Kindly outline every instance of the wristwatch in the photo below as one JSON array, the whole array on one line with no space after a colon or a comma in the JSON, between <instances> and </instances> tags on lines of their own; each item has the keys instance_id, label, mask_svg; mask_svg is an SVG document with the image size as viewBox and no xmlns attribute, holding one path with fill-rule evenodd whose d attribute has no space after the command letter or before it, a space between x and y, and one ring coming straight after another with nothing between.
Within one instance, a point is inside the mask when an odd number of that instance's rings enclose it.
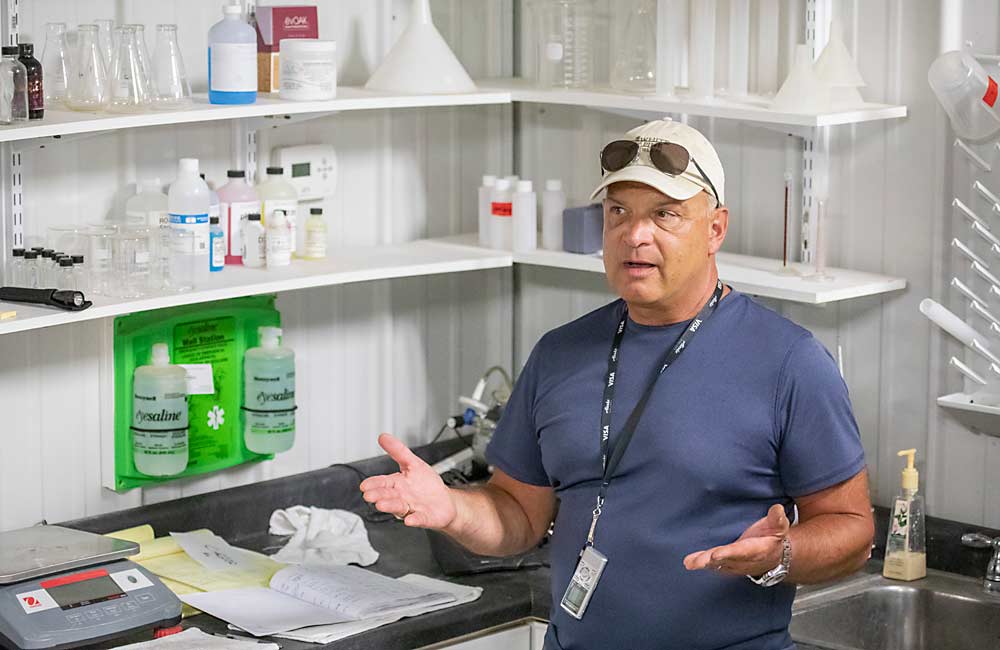
<instances>
[{"instance_id":1,"label":"wristwatch","mask_svg":"<svg viewBox=\"0 0 1000 650\"><path fill-rule=\"evenodd\" d=\"M790 570L791 554L791 545L788 537L782 538L782 551L781 560L778 566L758 577L747 575L747 578L756 584L763 587L769 587L774 586L782 582L787 576Z\"/></svg>"}]
</instances>

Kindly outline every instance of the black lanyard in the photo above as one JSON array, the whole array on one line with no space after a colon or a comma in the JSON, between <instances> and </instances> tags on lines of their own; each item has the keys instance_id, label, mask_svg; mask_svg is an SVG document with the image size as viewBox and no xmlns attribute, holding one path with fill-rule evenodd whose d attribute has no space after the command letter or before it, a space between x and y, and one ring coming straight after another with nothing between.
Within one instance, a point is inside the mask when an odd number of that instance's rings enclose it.
<instances>
[{"instance_id":1,"label":"black lanyard","mask_svg":"<svg viewBox=\"0 0 1000 650\"><path fill-rule=\"evenodd\" d=\"M587 541L588 545L593 545L595 528L602 509L610 482L630 442L660 376L673 364L688 345L704 322L714 313L723 294L723 284L720 279L712 296L665 354L658 372L646 388L616 439L614 447L610 449L610 437L611 417L616 387L615 383L620 351L628 318L628 312L626 307L615 334L609 355L607 375L604 388L600 430L603 476Z\"/></svg>"}]
</instances>

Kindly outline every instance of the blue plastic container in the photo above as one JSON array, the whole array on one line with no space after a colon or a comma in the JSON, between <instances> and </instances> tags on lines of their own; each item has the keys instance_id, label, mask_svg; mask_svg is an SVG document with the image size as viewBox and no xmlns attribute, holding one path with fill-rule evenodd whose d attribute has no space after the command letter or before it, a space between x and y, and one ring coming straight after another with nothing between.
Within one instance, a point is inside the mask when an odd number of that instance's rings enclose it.
<instances>
[{"instance_id":1,"label":"blue plastic container","mask_svg":"<svg viewBox=\"0 0 1000 650\"><path fill-rule=\"evenodd\" d=\"M209 101L213 104L254 104L257 98L256 31L243 18L241 5L227 5L223 7L224 18L210 29L208 35L208 55Z\"/></svg>"}]
</instances>

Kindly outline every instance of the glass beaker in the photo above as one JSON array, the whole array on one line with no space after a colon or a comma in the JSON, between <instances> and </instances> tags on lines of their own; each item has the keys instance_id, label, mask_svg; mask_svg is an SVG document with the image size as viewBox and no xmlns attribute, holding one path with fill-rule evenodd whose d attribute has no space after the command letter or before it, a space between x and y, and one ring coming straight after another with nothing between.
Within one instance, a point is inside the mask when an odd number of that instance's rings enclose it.
<instances>
[{"instance_id":1,"label":"glass beaker","mask_svg":"<svg viewBox=\"0 0 1000 650\"><path fill-rule=\"evenodd\" d=\"M9 124L15 122L28 120L28 84L27 69L18 59L18 46L3 46L0 50L2 57L0 61L0 123Z\"/></svg>"},{"instance_id":2,"label":"glass beaker","mask_svg":"<svg viewBox=\"0 0 1000 650\"><path fill-rule=\"evenodd\" d=\"M122 26L115 29L115 38L116 44L111 67L109 71L108 110L114 112L138 112L145 109L149 101L148 82L144 71L134 28L127 26Z\"/></svg>"},{"instance_id":3,"label":"glass beaker","mask_svg":"<svg viewBox=\"0 0 1000 650\"><path fill-rule=\"evenodd\" d=\"M98 44L98 26L92 24L78 25L76 54L72 63L72 72L68 83L66 103L68 108L83 111L95 111L103 109L107 103L107 74L102 54Z\"/></svg>"},{"instance_id":4,"label":"glass beaker","mask_svg":"<svg viewBox=\"0 0 1000 650\"><path fill-rule=\"evenodd\" d=\"M78 255L86 253L88 246L79 227L74 225L57 225L48 227L46 243L48 247L57 250L62 251L70 255Z\"/></svg>"},{"instance_id":5,"label":"glass beaker","mask_svg":"<svg viewBox=\"0 0 1000 650\"><path fill-rule=\"evenodd\" d=\"M66 24L60 22L46 23L46 38L41 61L43 69L43 84L45 95L45 105L50 108L65 101L67 82L69 75L69 62L66 38Z\"/></svg>"},{"instance_id":6,"label":"glass beaker","mask_svg":"<svg viewBox=\"0 0 1000 650\"><path fill-rule=\"evenodd\" d=\"M92 292L103 295L109 295L113 293L111 285L113 282L111 262L111 240L115 233L115 229L102 227L89 227L86 233L90 243L88 262L90 274L90 288Z\"/></svg>"},{"instance_id":7,"label":"glass beaker","mask_svg":"<svg viewBox=\"0 0 1000 650\"><path fill-rule=\"evenodd\" d=\"M129 228L120 231L111 238L111 266L115 281L111 294L123 298L141 298L148 292L152 258L150 234L149 229Z\"/></svg>"},{"instance_id":8,"label":"glass beaker","mask_svg":"<svg viewBox=\"0 0 1000 650\"><path fill-rule=\"evenodd\" d=\"M98 44L104 63L106 69L110 67L115 45L114 38L115 21L112 19L95 19L92 21L98 28Z\"/></svg>"},{"instance_id":9,"label":"glass beaker","mask_svg":"<svg viewBox=\"0 0 1000 650\"><path fill-rule=\"evenodd\" d=\"M613 15L614 33L616 46L613 58L614 62L611 72L610 81L612 88L631 93L651 93L656 91L656 57L657 51L656 30L657 20L655 0L626 0L620 10L616 10Z\"/></svg>"},{"instance_id":10,"label":"glass beaker","mask_svg":"<svg viewBox=\"0 0 1000 650\"><path fill-rule=\"evenodd\" d=\"M191 102L191 88L186 74L180 49L177 40L177 26L173 24L157 24L156 29L156 43L153 61L152 98L154 108L168 110L182 107Z\"/></svg>"},{"instance_id":11,"label":"glass beaker","mask_svg":"<svg viewBox=\"0 0 1000 650\"><path fill-rule=\"evenodd\" d=\"M146 81L150 96L150 102L152 99L152 62L145 35L145 27L141 24L131 24L127 26L134 30L137 50Z\"/></svg>"},{"instance_id":12,"label":"glass beaker","mask_svg":"<svg viewBox=\"0 0 1000 650\"><path fill-rule=\"evenodd\" d=\"M538 82L543 87L566 88L589 88L593 82L593 43L594 9L593 0L541 0L535 7L538 17Z\"/></svg>"}]
</instances>

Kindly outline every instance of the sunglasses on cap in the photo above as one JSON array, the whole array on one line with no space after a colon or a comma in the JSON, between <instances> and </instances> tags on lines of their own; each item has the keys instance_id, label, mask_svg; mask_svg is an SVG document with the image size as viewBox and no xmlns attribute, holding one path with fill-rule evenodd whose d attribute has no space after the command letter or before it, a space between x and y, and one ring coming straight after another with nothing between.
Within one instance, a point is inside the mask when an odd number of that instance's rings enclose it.
<instances>
[{"instance_id":1,"label":"sunglasses on cap","mask_svg":"<svg viewBox=\"0 0 1000 650\"><path fill-rule=\"evenodd\" d=\"M719 206L723 205L714 185L707 175L685 147L677 143L665 142L642 143L630 140L616 140L605 146L600 155L602 171L610 173L620 171L636 160L642 148L648 146L649 158L655 168L660 171L671 176L680 176L687 168L689 163L693 163L701 176L711 189Z\"/></svg>"}]
</instances>

